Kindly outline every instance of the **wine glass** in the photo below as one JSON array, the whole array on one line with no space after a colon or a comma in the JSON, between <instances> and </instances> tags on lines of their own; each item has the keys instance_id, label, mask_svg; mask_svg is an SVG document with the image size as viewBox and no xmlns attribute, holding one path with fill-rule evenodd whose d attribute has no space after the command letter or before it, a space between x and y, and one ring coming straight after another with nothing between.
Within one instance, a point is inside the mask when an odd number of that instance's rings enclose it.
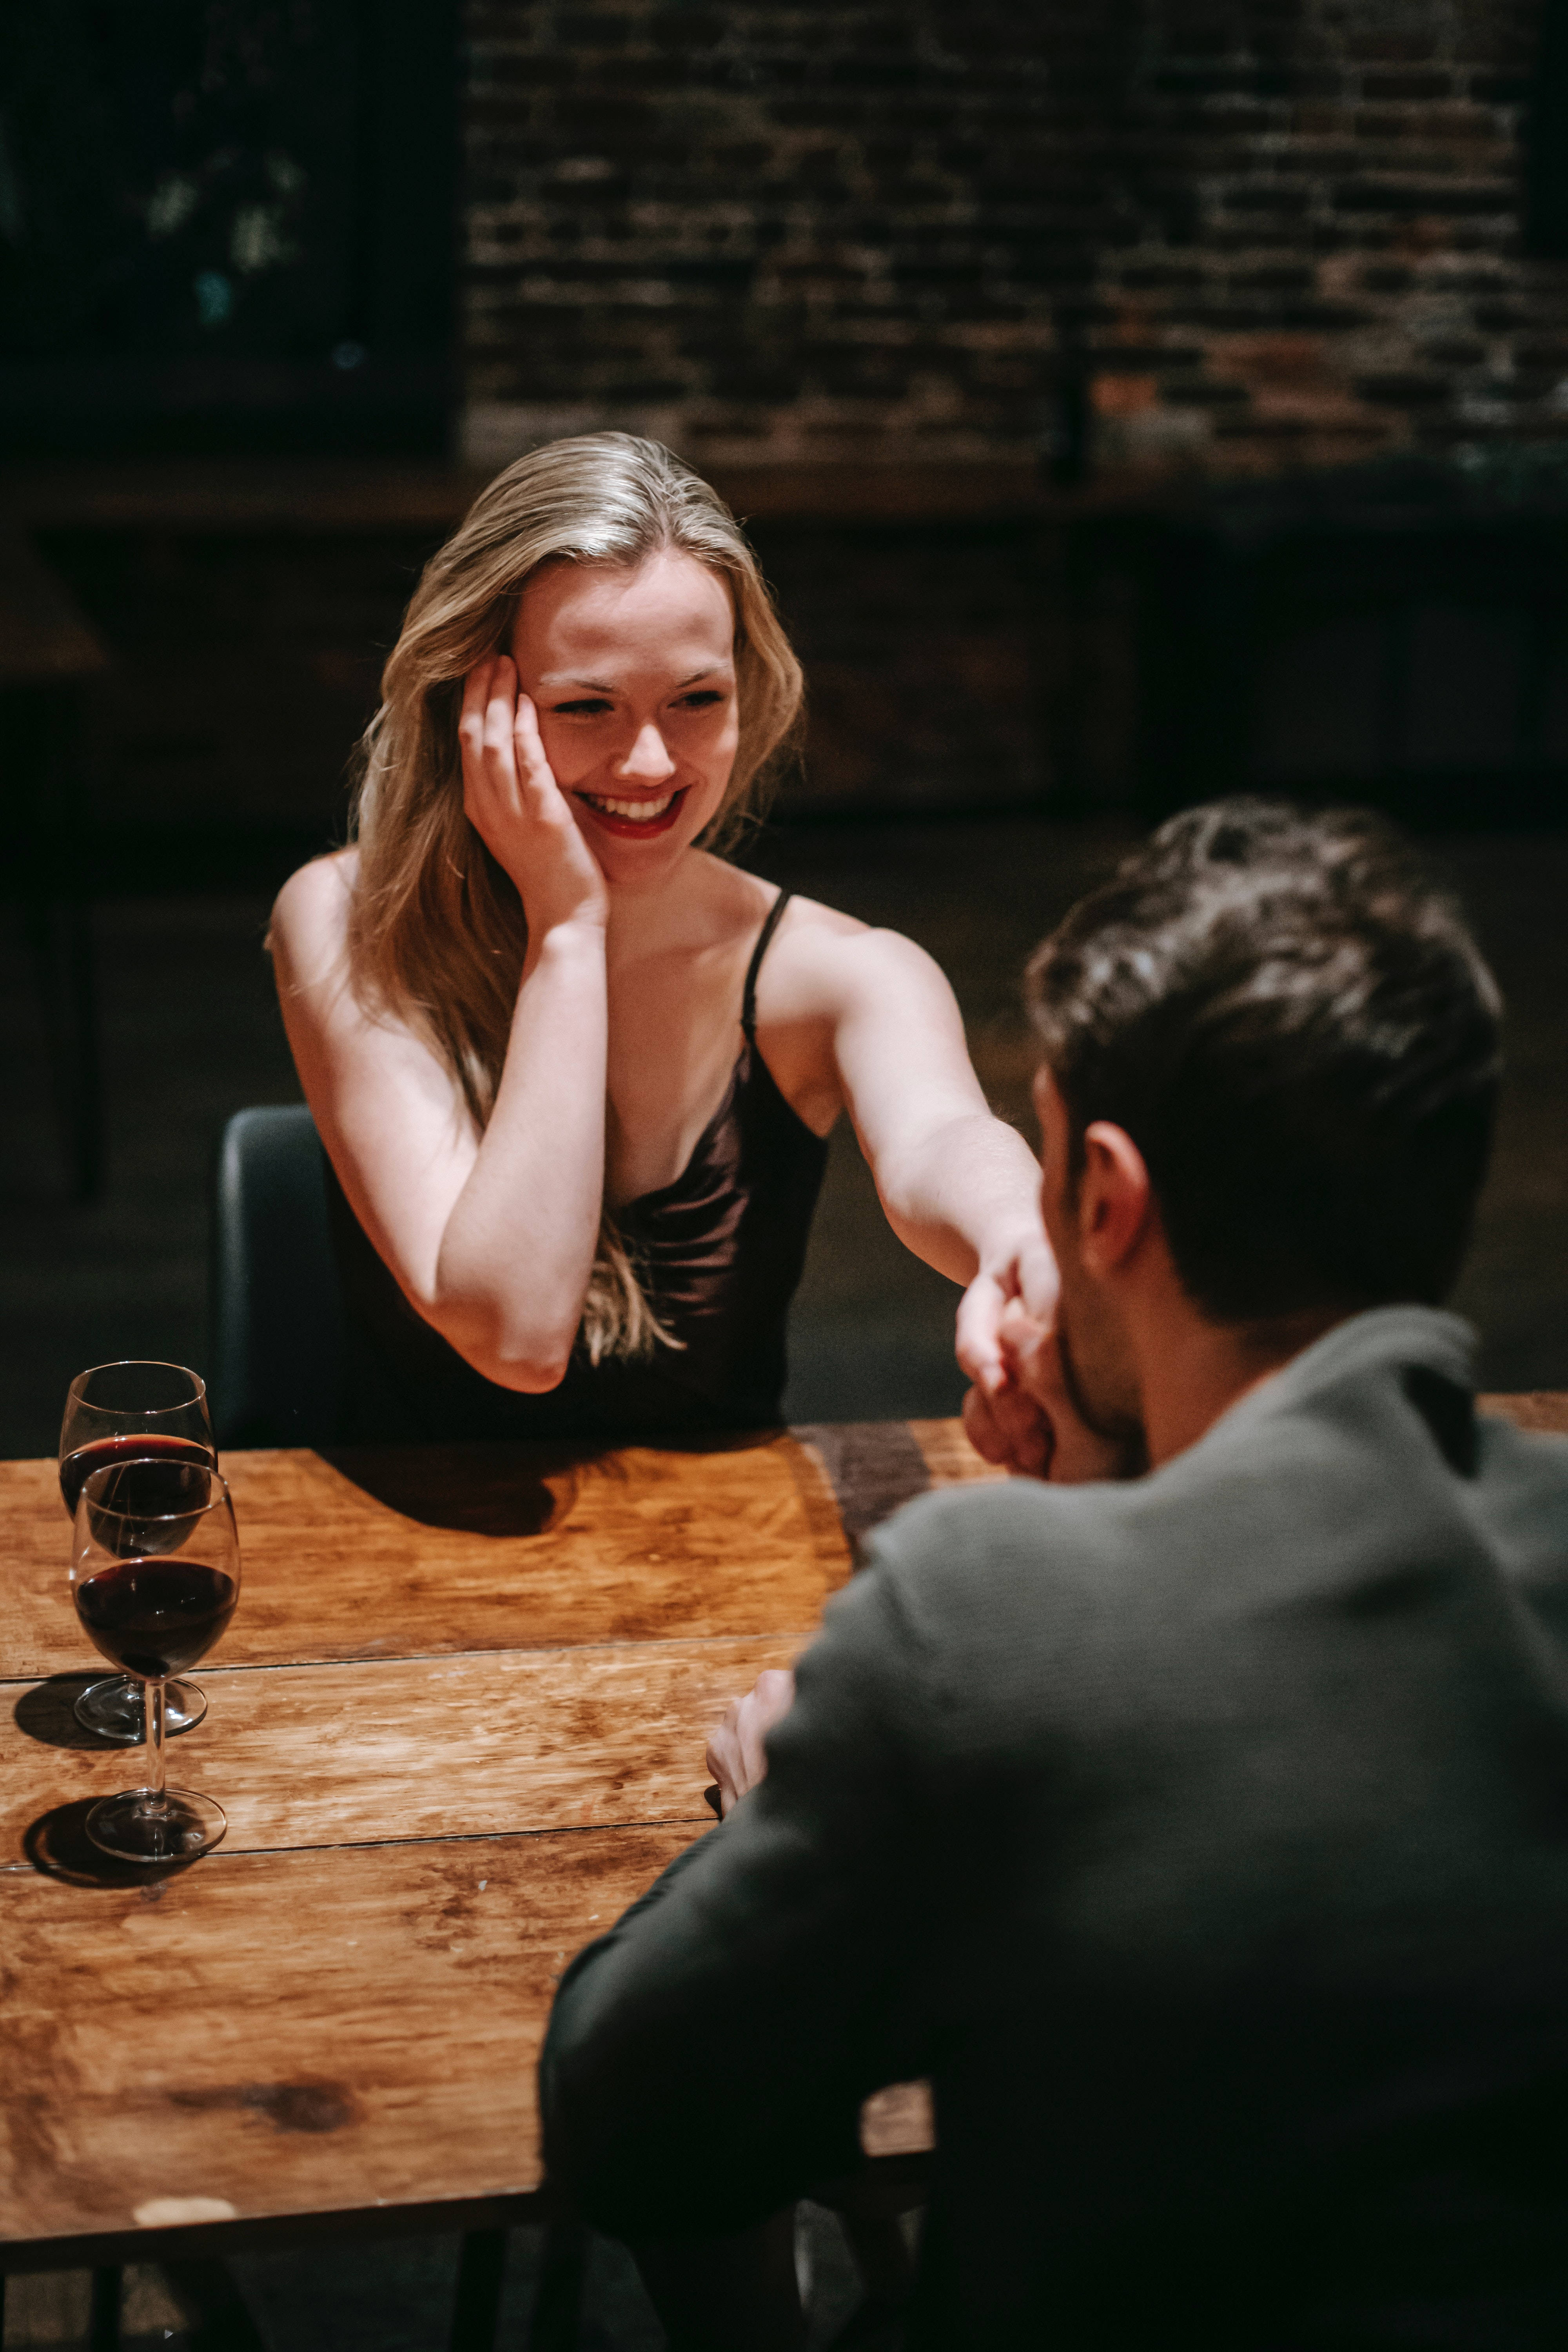
<instances>
[{"instance_id":1,"label":"wine glass","mask_svg":"<svg viewBox=\"0 0 1568 2352\"><path fill-rule=\"evenodd\" d=\"M147 1864L188 1860L213 1848L226 1832L226 1818L216 1802L194 1791L164 1786L165 1696L171 1675L196 1663L221 1636L238 1600L240 1560L231 1499L226 1482L209 1464L164 1459L122 1460L89 1473L81 1485L74 1524L71 1583L79 1620L102 1654L142 1683L146 1785L100 1801L87 1816L87 1834L100 1850L121 1859Z\"/></svg>"},{"instance_id":2,"label":"wine glass","mask_svg":"<svg viewBox=\"0 0 1568 2352\"><path fill-rule=\"evenodd\" d=\"M60 1483L66 1508L74 1514L82 1483L91 1471L113 1461L135 1458L198 1463L216 1468L217 1456L203 1380L188 1369L162 1362L128 1360L98 1366L77 1375L68 1391L59 1444ZM74 1712L83 1727L117 1744L139 1745L145 1737L142 1693L134 1679L121 1675L94 1683L78 1697ZM206 1697L195 1685L176 1680L167 1685L165 1727L171 1737L198 1725L206 1712Z\"/></svg>"}]
</instances>

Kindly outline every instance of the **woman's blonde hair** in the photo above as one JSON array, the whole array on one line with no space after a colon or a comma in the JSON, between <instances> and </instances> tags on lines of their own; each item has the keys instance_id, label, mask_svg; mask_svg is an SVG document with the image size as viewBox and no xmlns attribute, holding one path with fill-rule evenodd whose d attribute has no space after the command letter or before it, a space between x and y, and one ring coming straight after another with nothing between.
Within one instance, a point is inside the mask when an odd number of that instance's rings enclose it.
<instances>
[{"instance_id":1,"label":"woman's blonde hair","mask_svg":"<svg viewBox=\"0 0 1568 2352\"><path fill-rule=\"evenodd\" d=\"M351 976L361 1003L417 1026L443 1056L481 1130L494 1104L521 983L527 938L520 894L472 827L464 811L458 723L467 673L508 639L522 588L542 563L560 562L633 567L664 549L688 552L726 581L733 604L740 742L727 792L704 842L723 848L742 828L795 747L802 703L801 673L744 533L715 492L670 451L651 441L608 431L555 442L513 462L481 492L456 533L427 563L382 677L383 701L361 744L351 828L360 856L347 937ZM647 1353L662 1333L611 1217L605 1213L584 1312L583 1333L591 1359Z\"/></svg>"}]
</instances>

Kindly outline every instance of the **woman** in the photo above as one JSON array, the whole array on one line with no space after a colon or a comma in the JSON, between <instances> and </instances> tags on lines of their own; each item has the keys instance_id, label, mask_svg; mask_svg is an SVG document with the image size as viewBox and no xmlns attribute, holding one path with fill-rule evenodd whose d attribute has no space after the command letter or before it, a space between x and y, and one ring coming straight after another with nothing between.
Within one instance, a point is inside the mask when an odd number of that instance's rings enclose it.
<instances>
[{"instance_id":1,"label":"woman","mask_svg":"<svg viewBox=\"0 0 1568 2352\"><path fill-rule=\"evenodd\" d=\"M743 536L713 491L658 444L609 433L552 444L505 469L426 569L384 672L383 706L367 734L353 845L297 872L279 898L270 939L289 1043L331 1165L334 1221L351 1330L350 1433L384 1436L669 1433L777 1420L786 1321L835 1118L848 1108L891 1223L910 1248L970 1290L960 1317L963 1360L993 1386L1005 1381L996 1332L1010 1297L1047 1317L1055 1288L1031 1152L985 1108L946 980L910 942L777 889L717 856L791 746L801 703L800 674Z\"/></svg>"}]
</instances>

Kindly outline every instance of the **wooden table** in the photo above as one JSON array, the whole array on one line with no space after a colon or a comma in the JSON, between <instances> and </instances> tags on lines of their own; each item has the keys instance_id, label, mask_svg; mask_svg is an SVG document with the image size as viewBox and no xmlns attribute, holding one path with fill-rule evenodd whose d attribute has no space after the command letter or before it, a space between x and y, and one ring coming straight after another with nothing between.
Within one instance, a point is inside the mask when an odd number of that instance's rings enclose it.
<instances>
[{"instance_id":1,"label":"wooden table","mask_svg":"<svg viewBox=\"0 0 1568 2352\"><path fill-rule=\"evenodd\" d=\"M137 1779L135 1751L107 1748L77 1728L70 1706L95 1667L68 1599L67 1525L50 1461L0 1464L5 1605L0 1619L0 1977L9 2169L0 2173L0 2271L219 2253L314 2231L496 2229L541 2210L534 2065L555 1982L567 1962L707 1826L705 1736L725 1701L804 1646L868 1526L924 1486L989 1475L953 1423L823 1428L688 1451L475 1446L332 1454L258 1451L227 1457L245 1562L241 1605L219 1651L199 1671L210 1715L170 1748L170 1777L216 1796L229 1816L224 1845L194 1866L147 1873L98 1856L81 1829L90 1803ZM889 2157L922 2144L919 2108L893 2097L868 2112L868 2150Z\"/></svg>"}]
</instances>

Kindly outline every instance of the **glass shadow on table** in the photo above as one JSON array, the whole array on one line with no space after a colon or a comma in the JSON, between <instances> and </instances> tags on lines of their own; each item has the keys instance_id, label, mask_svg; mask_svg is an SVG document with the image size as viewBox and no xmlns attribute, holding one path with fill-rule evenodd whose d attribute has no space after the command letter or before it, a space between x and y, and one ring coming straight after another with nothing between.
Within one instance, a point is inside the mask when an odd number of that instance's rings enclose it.
<instances>
[{"instance_id":1,"label":"glass shadow on table","mask_svg":"<svg viewBox=\"0 0 1568 2352\"><path fill-rule=\"evenodd\" d=\"M98 1799L86 1797L51 1808L30 1823L21 1841L26 1860L38 1874L73 1886L102 1890L142 1889L150 1901L157 1901L157 1889L168 1879L190 1868L200 1856L178 1857L165 1861L135 1862L110 1856L91 1841L85 1826Z\"/></svg>"},{"instance_id":2,"label":"glass shadow on table","mask_svg":"<svg viewBox=\"0 0 1568 2352\"><path fill-rule=\"evenodd\" d=\"M37 1872L71 1885L101 1888L148 1887L189 1866L189 1861L147 1864L114 1860L99 1849L88 1837L85 1823L96 1800L86 1798L58 1805L37 1817L23 1833L23 1853ZM13 1707L14 1721L26 1736L49 1747L78 1751L121 1753L121 1748L84 1728L73 1713L80 1691L101 1676L90 1671L58 1674L24 1689Z\"/></svg>"},{"instance_id":3,"label":"glass shadow on table","mask_svg":"<svg viewBox=\"0 0 1568 2352\"><path fill-rule=\"evenodd\" d=\"M103 1753L119 1745L91 1731L75 1716L75 1706L84 1689L103 1678L101 1669L59 1673L26 1688L16 1701L12 1713L18 1727L26 1737L54 1748Z\"/></svg>"}]
</instances>

